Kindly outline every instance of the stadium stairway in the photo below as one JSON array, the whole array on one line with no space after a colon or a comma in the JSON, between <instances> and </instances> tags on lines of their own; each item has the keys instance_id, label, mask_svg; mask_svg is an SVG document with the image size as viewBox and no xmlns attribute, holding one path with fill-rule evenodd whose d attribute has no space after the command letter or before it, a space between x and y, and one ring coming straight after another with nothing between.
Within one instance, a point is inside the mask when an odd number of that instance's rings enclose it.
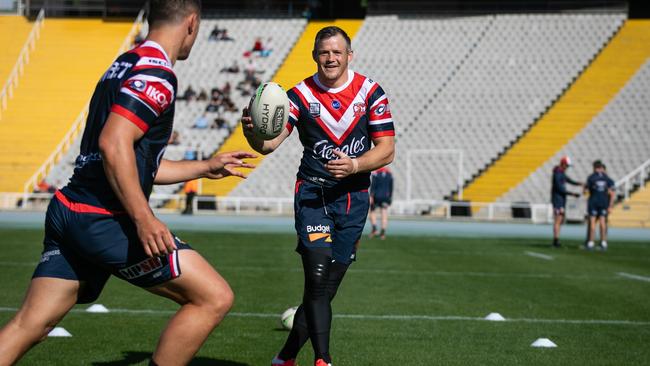
<instances>
[{"instance_id":1,"label":"stadium stairway","mask_svg":"<svg viewBox=\"0 0 650 366\"><path fill-rule=\"evenodd\" d=\"M616 227L637 227L650 228L650 182L647 182L643 188L633 193L629 199L616 205L613 210L609 218L610 225Z\"/></svg>"},{"instance_id":2,"label":"stadium stairway","mask_svg":"<svg viewBox=\"0 0 650 366\"><path fill-rule=\"evenodd\" d=\"M340 27L346 31L352 39L364 22L361 20L334 20L333 22L315 21L310 21L305 28L302 34L273 78L273 81L281 85L287 90L291 88L308 76L315 72L315 66L311 57L311 52L313 48L313 43L316 33L322 28L329 25L335 25ZM202 194L208 195L225 196L229 194L242 180L238 178L229 177L221 180L210 180L204 179L202 183ZM238 125L229 138L226 140L217 153L228 151L245 150L250 151L251 149L244 136L240 125ZM261 164L263 160L263 156L251 160L251 162L257 165Z\"/></svg>"},{"instance_id":3,"label":"stadium stairway","mask_svg":"<svg viewBox=\"0 0 650 366\"><path fill-rule=\"evenodd\" d=\"M491 166L465 189L463 199L475 202L493 202L523 181L533 172L550 158L592 121L592 120L629 80L650 56L650 20L628 20L591 64L548 111L524 135Z\"/></svg>"},{"instance_id":4,"label":"stadium stairway","mask_svg":"<svg viewBox=\"0 0 650 366\"><path fill-rule=\"evenodd\" d=\"M29 22L24 16L0 16L0 45L2 45L2 52L0 52L0 89L4 86L9 76L28 37L34 23Z\"/></svg>"},{"instance_id":5,"label":"stadium stairway","mask_svg":"<svg viewBox=\"0 0 650 366\"><path fill-rule=\"evenodd\" d=\"M132 27L132 23L110 22L86 19L82 20L48 19L40 38L22 77L13 99L11 100L0 124L0 192L22 192L24 185L54 150L88 101L96 83L114 58Z\"/></svg>"}]
</instances>

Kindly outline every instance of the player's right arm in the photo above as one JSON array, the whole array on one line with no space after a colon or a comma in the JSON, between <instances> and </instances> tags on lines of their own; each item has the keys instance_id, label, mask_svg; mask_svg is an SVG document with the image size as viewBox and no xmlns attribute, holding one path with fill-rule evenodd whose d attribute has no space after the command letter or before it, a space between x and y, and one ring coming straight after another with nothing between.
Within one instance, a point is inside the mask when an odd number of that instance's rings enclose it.
<instances>
[{"instance_id":1,"label":"player's right arm","mask_svg":"<svg viewBox=\"0 0 650 366\"><path fill-rule=\"evenodd\" d=\"M145 253L149 256L158 256L172 252L176 247L172 236L167 226L156 218L150 208L139 182L135 153L133 146L144 134L143 130L121 115L111 112L99 138L99 146L107 178L114 192L135 224L137 229L138 236L142 243Z\"/></svg>"},{"instance_id":2,"label":"player's right arm","mask_svg":"<svg viewBox=\"0 0 650 366\"><path fill-rule=\"evenodd\" d=\"M253 124L247 106L243 110L241 121L244 135L251 147L257 152L264 155L268 154L276 150L291 133L291 131L285 126L280 134L272 140L264 140L257 137L253 132Z\"/></svg>"}]
</instances>

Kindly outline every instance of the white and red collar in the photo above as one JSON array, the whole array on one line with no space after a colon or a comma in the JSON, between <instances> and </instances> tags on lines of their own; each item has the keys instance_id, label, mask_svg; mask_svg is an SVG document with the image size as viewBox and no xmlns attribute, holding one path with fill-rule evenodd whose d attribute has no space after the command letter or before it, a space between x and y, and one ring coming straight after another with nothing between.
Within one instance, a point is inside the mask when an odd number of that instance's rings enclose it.
<instances>
[{"instance_id":1,"label":"white and red collar","mask_svg":"<svg viewBox=\"0 0 650 366\"><path fill-rule=\"evenodd\" d=\"M318 73L314 74L313 77L314 82L319 88L328 93L330 93L335 94L344 90L351 84L355 76L355 72L349 69L348 70L348 77L346 82L341 86L337 88L330 88L326 86L321 83L318 77Z\"/></svg>"}]
</instances>

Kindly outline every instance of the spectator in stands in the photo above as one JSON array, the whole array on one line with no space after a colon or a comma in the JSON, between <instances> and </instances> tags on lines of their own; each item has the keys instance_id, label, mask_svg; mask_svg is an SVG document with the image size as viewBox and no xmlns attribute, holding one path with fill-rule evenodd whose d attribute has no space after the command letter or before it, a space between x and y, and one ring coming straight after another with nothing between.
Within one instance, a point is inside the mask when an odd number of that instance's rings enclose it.
<instances>
[{"instance_id":1,"label":"spectator in stands","mask_svg":"<svg viewBox=\"0 0 650 366\"><path fill-rule=\"evenodd\" d=\"M595 247L594 241L595 237L596 225L600 226L600 240L601 238L600 248L604 251L608 249L607 238L607 218L612 208L615 201L615 183L606 173L604 164L599 159L593 162L593 172L587 179L585 188L585 192L589 192L588 207L587 211L589 218L589 234L586 249L591 250Z\"/></svg>"},{"instance_id":2,"label":"spectator in stands","mask_svg":"<svg viewBox=\"0 0 650 366\"><path fill-rule=\"evenodd\" d=\"M268 45L272 39L273 38L269 38L266 47L264 44L261 37L257 37L252 48L250 53L249 56L252 54L256 54L262 57L268 57L271 53L271 49Z\"/></svg>"},{"instance_id":3,"label":"spectator in stands","mask_svg":"<svg viewBox=\"0 0 650 366\"><path fill-rule=\"evenodd\" d=\"M234 41L234 38L233 38L228 35L228 31L225 29L223 29L220 36L216 39L218 40L225 41Z\"/></svg>"},{"instance_id":4,"label":"spectator in stands","mask_svg":"<svg viewBox=\"0 0 650 366\"><path fill-rule=\"evenodd\" d=\"M240 68L238 63L237 60L233 60L233 63L229 66L225 67L220 70L220 73L235 73L235 74L240 72Z\"/></svg>"},{"instance_id":5,"label":"spectator in stands","mask_svg":"<svg viewBox=\"0 0 650 366\"><path fill-rule=\"evenodd\" d=\"M370 234L370 238L374 238L377 234L377 230L375 210L376 208L380 208L381 222L380 240L384 240L388 222L388 209L392 201L393 185L393 179L391 171L387 167L383 167L371 173L370 198L370 210L369 214L372 230Z\"/></svg>"},{"instance_id":6,"label":"spectator in stands","mask_svg":"<svg viewBox=\"0 0 650 366\"><path fill-rule=\"evenodd\" d=\"M183 160L198 160L198 154L197 150L191 147L188 147L184 153Z\"/></svg>"},{"instance_id":7,"label":"spectator in stands","mask_svg":"<svg viewBox=\"0 0 650 366\"><path fill-rule=\"evenodd\" d=\"M219 25L215 25L210 34L208 40L211 41L215 41L219 40L225 30L226 29L219 29L218 26Z\"/></svg>"},{"instance_id":8,"label":"spectator in stands","mask_svg":"<svg viewBox=\"0 0 650 366\"><path fill-rule=\"evenodd\" d=\"M198 183L199 183L198 179L194 179L196 180L191 180L186 182L183 189L186 196L186 203L185 208L182 214L189 215L193 214L193 201L198 191Z\"/></svg>"},{"instance_id":9,"label":"spectator in stands","mask_svg":"<svg viewBox=\"0 0 650 366\"><path fill-rule=\"evenodd\" d=\"M193 128L200 129L204 129L208 128L209 124L207 116L207 112L206 114L205 112L197 118L193 126Z\"/></svg>"},{"instance_id":10,"label":"spectator in stands","mask_svg":"<svg viewBox=\"0 0 650 366\"><path fill-rule=\"evenodd\" d=\"M179 100L183 100L190 101L195 100L196 96L196 92L192 87L191 85L187 87L187 88L182 95L181 95L176 99Z\"/></svg>"},{"instance_id":11,"label":"spectator in stands","mask_svg":"<svg viewBox=\"0 0 650 366\"><path fill-rule=\"evenodd\" d=\"M220 116L217 116L213 121L213 125L212 123L211 128L216 129L228 128L225 119Z\"/></svg>"},{"instance_id":12,"label":"spectator in stands","mask_svg":"<svg viewBox=\"0 0 650 366\"><path fill-rule=\"evenodd\" d=\"M561 245L559 241L560 229L565 218L566 200L567 195L571 195L577 197L581 194L567 191L566 184L569 184L579 186L583 186L583 184L573 180L566 175L566 171L571 165L571 160L567 155L561 158L559 165L558 165L553 168L552 178L551 201L553 208L554 217L553 236L553 246L559 248Z\"/></svg>"},{"instance_id":13,"label":"spectator in stands","mask_svg":"<svg viewBox=\"0 0 650 366\"><path fill-rule=\"evenodd\" d=\"M208 98L207 93L203 88L197 97L196 100L199 101L206 101Z\"/></svg>"},{"instance_id":14,"label":"spectator in stands","mask_svg":"<svg viewBox=\"0 0 650 366\"><path fill-rule=\"evenodd\" d=\"M230 82L226 82L226 83L220 90L223 95L227 97L230 95L232 88Z\"/></svg>"}]
</instances>

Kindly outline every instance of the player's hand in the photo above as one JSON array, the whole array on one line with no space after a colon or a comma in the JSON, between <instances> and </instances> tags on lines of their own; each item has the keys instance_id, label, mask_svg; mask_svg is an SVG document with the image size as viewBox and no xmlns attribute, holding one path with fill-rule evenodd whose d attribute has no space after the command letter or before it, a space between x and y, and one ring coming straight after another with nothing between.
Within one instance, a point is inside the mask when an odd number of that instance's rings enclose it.
<instances>
[{"instance_id":1,"label":"player's hand","mask_svg":"<svg viewBox=\"0 0 650 366\"><path fill-rule=\"evenodd\" d=\"M343 152L339 150L334 150L333 152L339 159L329 161L325 164L325 168L331 173L334 178L341 179L346 177L352 174L355 174L358 169L358 165L348 155Z\"/></svg>"},{"instance_id":2,"label":"player's hand","mask_svg":"<svg viewBox=\"0 0 650 366\"><path fill-rule=\"evenodd\" d=\"M241 121L243 132L246 138L255 138L255 137L253 133L253 124L252 119L250 115L248 107L244 107L242 113Z\"/></svg>"},{"instance_id":3,"label":"player's hand","mask_svg":"<svg viewBox=\"0 0 650 366\"><path fill-rule=\"evenodd\" d=\"M136 222L137 232L139 238L143 246L145 253L150 257L156 257L171 253L177 249L175 242L171 233L165 224L152 215L144 221L140 222Z\"/></svg>"},{"instance_id":4,"label":"player's hand","mask_svg":"<svg viewBox=\"0 0 650 366\"><path fill-rule=\"evenodd\" d=\"M235 169L236 168L248 168L250 169L255 168L255 165L247 163L241 159L252 158L256 158L258 155L244 151L236 151L234 152L229 152L218 154L206 161L208 168L205 177L211 179L220 179L229 176L235 176L243 178L247 178L245 174Z\"/></svg>"}]
</instances>

